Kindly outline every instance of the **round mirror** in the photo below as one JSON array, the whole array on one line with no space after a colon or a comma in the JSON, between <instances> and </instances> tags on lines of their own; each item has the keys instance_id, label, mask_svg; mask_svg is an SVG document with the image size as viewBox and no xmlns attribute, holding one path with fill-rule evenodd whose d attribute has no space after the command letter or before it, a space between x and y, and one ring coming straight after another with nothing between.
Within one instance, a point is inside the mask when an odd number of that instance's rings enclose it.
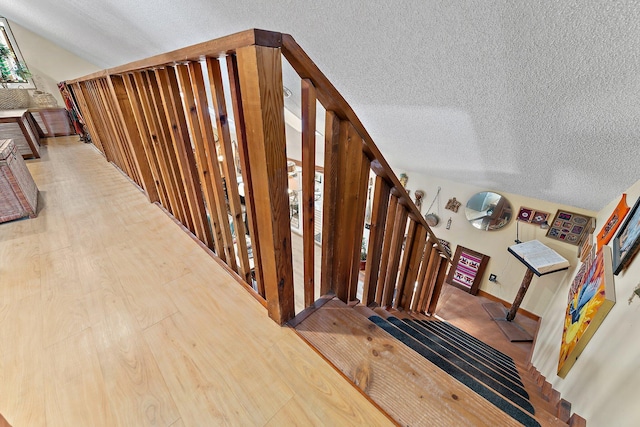
<instances>
[{"instance_id":1,"label":"round mirror","mask_svg":"<svg viewBox=\"0 0 640 427\"><path fill-rule=\"evenodd\" d=\"M471 225L476 228L489 231L499 229L508 224L512 216L512 209L508 200L499 194L492 192L479 192L471 197L466 205L465 212L467 218Z\"/></svg>"}]
</instances>

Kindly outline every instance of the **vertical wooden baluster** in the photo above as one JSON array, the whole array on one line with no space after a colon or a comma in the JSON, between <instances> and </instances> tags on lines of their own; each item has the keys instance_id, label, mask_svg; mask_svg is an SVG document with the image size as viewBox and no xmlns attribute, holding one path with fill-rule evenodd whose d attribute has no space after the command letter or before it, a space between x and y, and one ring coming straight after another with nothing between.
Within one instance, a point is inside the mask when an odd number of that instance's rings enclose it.
<instances>
[{"instance_id":1,"label":"vertical wooden baluster","mask_svg":"<svg viewBox=\"0 0 640 427\"><path fill-rule=\"evenodd\" d=\"M314 282L315 250L314 227L315 201L315 152L316 146L315 142L316 104L316 90L311 81L304 78L301 82L302 114L302 214L304 276L304 295L305 307L311 306L314 301Z\"/></svg>"},{"instance_id":2,"label":"vertical wooden baluster","mask_svg":"<svg viewBox=\"0 0 640 427\"><path fill-rule=\"evenodd\" d=\"M385 307L395 306L394 300L394 293L396 285L403 242L404 241L408 212L405 206L398 204L393 230L393 234L389 259L389 265L385 280L385 294L383 303ZM395 298L399 298L401 296L396 294Z\"/></svg>"},{"instance_id":3,"label":"vertical wooden baluster","mask_svg":"<svg viewBox=\"0 0 640 427\"><path fill-rule=\"evenodd\" d=\"M110 162L114 164L120 168L121 161L119 156L119 152L117 151L113 141L113 134L109 129L107 123L108 123L104 106L99 94L97 85L95 81L91 81L90 84L91 92L93 99L94 106L98 114L98 123L100 135L106 143L107 151L109 152Z\"/></svg>"},{"instance_id":4,"label":"vertical wooden baluster","mask_svg":"<svg viewBox=\"0 0 640 427\"><path fill-rule=\"evenodd\" d=\"M230 90L233 109L236 126L236 133L244 182L246 212L248 221L250 235L252 242L253 260L260 260L261 243L255 231L257 231L253 184L253 179L248 160L247 132L244 117L238 73L237 57L233 53L226 57L230 86ZM264 280L262 275L260 263L254 262L255 277L257 284L257 291L263 297L265 297Z\"/></svg>"},{"instance_id":5,"label":"vertical wooden baluster","mask_svg":"<svg viewBox=\"0 0 640 427\"><path fill-rule=\"evenodd\" d=\"M445 257L439 256L438 261L437 274L435 279L433 288L429 295L429 298L425 307L425 313L431 315L435 314L436 307L439 299L440 294L445 278L446 278L448 261Z\"/></svg>"},{"instance_id":6,"label":"vertical wooden baluster","mask_svg":"<svg viewBox=\"0 0 640 427\"><path fill-rule=\"evenodd\" d=\"M357 265L361 248L363 224L359 224L359 220L364 218L366 183L367 176L364 170L369 168L368 160L362 151L362 140L350 123L342 121L340 125L340 132L337 155L338 159L338 180L335 213L335 229L330 231L341 238L334 241L334 257L335 279L333 287L336 296L343 301L348 301L355 296L355 290L349 290L357 285Z\"/></svg>"},{"instance_id":7,"label":"vertical wooden baluster","mask_svg":"<svg viewBox=\"0 0 640 427\"><path fill-rule=\"evenodd\" d=\"M337 190L338 176L338 147L340 140L340 121L336 114L331 111L327 111L325 121L325 145L324 168L323 213L322 218L323 222L322 227L322 244L321 295L326 295L333 290L334 284L336 280L335 259L335 247L336 237L335 233L336 221Z\"/></svg>"},{"instance_id":8,"label":"vertical wooden baluster","mask_svg":"<svg viewBox=\"0 0 640 427\"><path fill-rule=\"evenodd\" d=\"M356 213L353 218L354 223L354 251L352 255L352 262L349 286L349 301L355 301L357 297L357 290L359 282L359 271L360 257L362 249L364 225L367 197L368 184L370 177L370 162L368 158L362 150L363 141L360 137L360 151L359 155L362 157L362 161L359 182L357 182L355 205Z\"/></svg>"},{"instance_id":9,"label":"vertical wooden baluster","mask_svg":"<svg viewBox=\"0 0 640 427\"><path fill-rule=\"evenodd\" d=\"M108 94L106 93L102 84L102 79L95 80L97 100L102 111L104 130L107 135L109 135L108 139L110 143L112 151L115 155L114 160L119 169L124 173L131 178L132 174L128 167L126 159L120 143L118 140L118 133L116 129L112 111L108 104L107 98Z\"/></svg>"},{"instance_id":10,"label":"vertical wooden baluster","mask_svg":"<svg viewBox=\"0 0 640 427\"><path fill-rule=\"evenodd\" d=\"M131 150L127 133L125 130L121 113L115 93L112 86L110 76L100 80L110 114L113 126L116 132L116 140L120 149L123 154L123 158L126 164L126 168L131 179L139 186L144 189L142 178L139 174L134 156Z\"/></svg>"},{"instance_id":11,"label":"vertical wooden baluster","mask_svg":"<svg viewBox=\"0 0 640 427\"><path fill-rule=\"evenodd\" d=\"M248 257L248 250L246 242L246 233L241 203L238 189L236 169L229 126L223 87L222 76L220 66L218 59L209 57L206 61L209 74L209 83L211 90L220 144L224 156L223 165L226 185L230 208L234 223L238 253L240 261L240 269L239 274L244 278L247 283L251 284L251 269Z\"/></svg>"},{"instance_id":12,"label":"vertical wooden baluster","mask_svg":"<svg viewBox=\"0 0 640 427\"><path fill-rule=\"evenodd\" d=\"M214 133L211 120L205 86L205 81L200 63L190 63L189 68L197 109L199 125L205 142L203 147L206 160L206 167L212 186L215 208L216 219L219 229L215 231L216 244L220 244L218 255L233 271L238 272L235 252L228 215L227 205L215 141Z\"/></svg>"},{"instance_id":13,"label":"vertical wooden baluster","mask_svg":"<svg viewBox=\"0 0 640 427\"><path fill-rule=\"evenodd\" d=\"M430 251L430 255L428 263L427 269L423 283L418 306L418 311L423 312L428 301L429 297L432 287L434 281L437 273L438 259L439 255L437 249L435 247Z\"/></svg>"},{"instance_id":14,"label":"vertical wooden baluster","mask_svg":"<svg viewBox=\"0 0 640 427\"><path fill-rule=\"evenodd\" d=\"M182 64L175 67L179 85L181 89L182 98L185 108L185 115L188 128L195 150L195 161L199 177L199 181L206 204L209 209L210 221L213 227L214 232L212 238L212 244L208 247L212 248L216 244L218 248L222 248L222 236L220 230L218 217L216 213L217 205L214 194L212 181L208 179L209 175L209 164L205 153L203 135L201 131L198 108L196 104L193 88L187 65ZM199 67L200 63L195 65Z\"/></svg>"},{"instance_id":15,"label":"vertical wooden baluster","mask_svg":"<svg viewBox=\"0 0 640 427\"><path fill-rule=\"evenodd\" d=\"M154 109L158 134L162 148L164 152L170 172L178 206L177 217L189 230L195 233L195 229L191 219L191 214L185 190L184 183L172 139L173 139L165 107L166 107L160 86L158 74L159 70L150 70L147 75L151 96L152 104Z\"/></svg>"},{"instance_id":16,"label":"vertical wooden baluster","mask_svg":"<svg viewBox=\"0 0 640 427\"><path fill-rule=\"evenodd\" d=\"M385 306L384 301L388 300L385 295L386 289L385 285L387 272L389 267L389 263L391 250L391 246L393 239L393 230L397 211L398 201L397 196L391 194L387 211L387 215L384 236L380 270L376 287L376 295L375 302L381 306Z\"/></svg>"},{"instance_id":17,"label":"vertical wooden baluster","mask_svg":"<svg viewBox=\"0 0 640 427\"><path fill-rule=\"evenodd\" d=\"M253 178L257 229L255 236L261 240L260 263L264 279L268 311L271 318L281 324L291 319L295 314L289 209L287 189L286 144L282 82L281 54L279 49L255 46L248 46L237 50L239 79L247 133L248 161Z\"/></svg>"},{"instance_id":18,"label":"vertical wooden baluster","mask_svg":"<svg viewBox=\"0 0 640 427\"><path fill-rule=\"evenodd\" d=\"M138 91L136 90L132 74L124 75L122 80L131 108L131 110L145 155L150 166L150 170L157 189L159 201L166 209L170 209L170 204L167 194L163 178L160 169L157 156L152 143L148 125L145 118Z\"/></svg>"},{"instance_id":19,"label":"vertical wooden baluster","mask_svg":"<svg viewBox=\"0 0 640 427\"><path fill-rule=\"evenodd\" d=\"M96 134L102 142L103 151L107 160L113 164L115 160L115 155L112 150L108 132L105 134L101 109L95 93L95 89L92 81L87 81L84 88L85 92L85 96L92 116L94 118L94 122Z\"/></svg>"},{"instance_id":20,"label":"vertical wooden baluster","mask_svg":"<svg viewBox=\"0 0 640 427\"><path fill-rule=\"evenodd\" d=\"M123 76L111 76L108 78L109 86L116 101L116 113L123 126L125 140L122 142L127 144L131 153L133 154L133 161L138 175L141 179L142 186L148 198L151 203L158 201L160 192L156 185L156 179L152 171L151 162L148 157L142 142L142 139L131 103L129 99Z\"/></svg>"},{"instance_id":21,"label":"vertical wooden baluster","mask_svg":"<svg viewBox=\"0 0 640 427\"><path fill-rule=\"evenodd\" d=\"M198 178L193 150L187 127L183 105L174 67L168 67L158 71L160 89L165 105L165 112L170 124L172 138L176 154L178 158L178 164L184 182L188 205L191 213L191 219L194 229L194 234L210 248L213 244L212 233L207 219L201 187Z\"/></svg>"},{"instance_id":22,"label":"vertical wooden baluster","mask_svg":"<svg viewBox=\"0 0 640 427\"><path fill-rule=\"evenodd\" d=\"M137 182L135 175L132 169L122 142L123 139L118 127L116 114L111 99L111 94L105 81L107 79L101 78L96 81L98 88L99 97L105 113L106 125L112 137L111 139L119 161L118 166L125 174L135 182Z\"/></svg>"},{"instance_id":23,"label":"vertical wooden baluster","mask_svg":"<svg viewBox=\"0 0 640 427\"><path fill-rule=\"evenodd\" d=\"M406 282L406 275L413 252L413 245L417 230L417 224L413 219L409 219L409 224L404 242L404 247L401 258L400 266L398 272L398 277L396 287L396 297L392 307L396 308L401 308L403 307L401 303L403 300Z\"/></svg>"},{"instance_id":24,"label":"vertical wooden baluster","mask_svg":"<svg viewBox=\"0 0 640 427\"><path fill-rule=\"evenodd\" d=\"M176 67L181 85L185 94L184 100L189 112L187 117L193 139L201 184L204 189L204 196L208 208L213 231L213 236L217 254L222 260L226 262L228 249L225 251L225 239L229 247L233 245L226 213L226 208L219 168L217 162L217 156L213 134L211 127L203 77L200 63L190 63L186 65L180 65ZM225 224L227 236L226 240L223 236Z\"/></svg>"},{"instance_id":25,"label":"vertical wooden baluster","mask_svg":"<svg viewBox=\"0 0 640 427\"><path fill-rule=\"evenodd\" d=\"M417 287L415 293L416 295L413 300L411 307L411 311L417 311L418 309L420 300L422 296L422 292L425 278L427 273L431 251L434 250L432 241L427 237L424 250L423 255L421 260L420 269L417 279Z\"/></svg>"},{"instance_id":26,"label":"vertical wooden baluster","mask_svg":"<svg viewBox=\"0 0 640 427\"><path fill-rule=\"evenodd\" d=\"M420 224L412 220L411 223L416 223L411 244L411 248L408 252L405 246L405 256L408 261L406 267L402 268L401 279L403 291L401 294L398 290L400 296L398 304L398 307L409 311L413 299L417 299L417 297L414 298L416 280L419 270L420 261L423 255L426 239L426 234L427 230ZM409 244L409 239L407 236L407 244Z\"/></svg>"},{"instance_id":27,"label":"vertical wooden baluster","mask_svg":"<svg viewBox=\"0 0 640 427\"><path fill-rule=\"evenodd\" d=\"M374 301L377 291L377 286L384 240L384 233L387 214L387 210L389 203L390 187L382 177L377 176L375 182L369 238L363 290L362 303L368 306Z\"/></svg>"},{"instance_id":28,"label":"vertical wooden baluster","mask_svg":"<svg viewBox=\"0 0 640 427\"><path fill-rule=\"evenodd\" d=\"M162 137L158 129L158 122L153 105L153 100L151 95L148 81L145 74L136 71L133 75L134 80L149 133L153 149L158 160L158 164L166 192L167 192L168 204L164 206L167 210L173 214L175 218L182 220L180 206L173 181L173 177L169 162L162 144Z\"/></svg>"},{"instance_id":29,"label":"vertical wooden baluster","mask_svg":"<svg viewBox=\"0 0 640 427\"><path fill-rule=\"evenodd\" d=\"M86 125L91 136L91 141L102 154L105 155L103 146L95 126L93 117L85 97L85 91L84 86L86 85L86 81L82 83L75 83L75 94L78 101L78 106L80 109Z\"/></svg>"}]
</instances>

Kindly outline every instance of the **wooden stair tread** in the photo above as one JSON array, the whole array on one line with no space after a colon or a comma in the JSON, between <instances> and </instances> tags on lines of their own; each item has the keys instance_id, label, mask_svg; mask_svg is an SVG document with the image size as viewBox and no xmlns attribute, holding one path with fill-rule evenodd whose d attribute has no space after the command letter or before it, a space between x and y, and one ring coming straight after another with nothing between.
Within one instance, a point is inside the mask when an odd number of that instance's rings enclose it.
<instances>
[{"instance_id":1,"label":"wooden stair tread","mask_svg":"<svg viewBox=\"0 0 640 427\"><path fill-rule=\"evenodd\" d=\"M432 424L437 425L520 425L518 422L422 357L397 341L354 310L339 301L333 300L298 325L297 332L311 344L348 378L357 385L377 404L397 421L404 425ZM564 425L550 415L537 420L543 425Z\"/></svg>"},{"instance_id":2,"label":"wooden stair tread","mask_svg":"<svg viewBox=\"0 0 640 427\"><path fill-rule=\"evenodd\" d=\"M541 388L538 383L531 375L529 370L524 369L516 363L515 365L520 376L520 379L529 395L529 400L536 410L536 418L546 418L551 422L555 422L557 410L557 402L559 399L552 400L548 397L545 397ZM393 310L386 310L377 306L375 309L358 310L364 315L368 317L372 315L377 315L386 318L393 316L400 319L417 320L422 320L438 322L443 322L433 317L423 316L415 316L414 313L408 313L403 311ZM463 346L459 348L464 350Z\"/></svg>"}]
</instances>

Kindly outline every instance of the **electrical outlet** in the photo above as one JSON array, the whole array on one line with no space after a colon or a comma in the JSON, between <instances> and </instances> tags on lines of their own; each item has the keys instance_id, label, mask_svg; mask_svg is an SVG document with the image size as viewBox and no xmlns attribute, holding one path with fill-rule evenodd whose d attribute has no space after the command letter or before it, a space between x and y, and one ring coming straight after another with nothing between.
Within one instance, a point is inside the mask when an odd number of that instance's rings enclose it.
<instances>
[{"instance_id":1,"label":"electrical outlet","mask_svg":"<svg viewBox=\"0 0 640 427\"><path fill-rule=\"evenodd\" d=\"M490 274L489 278L488 280L492 282L497 282L497 276L494 274Z\"/></svg>"}]
</instances>

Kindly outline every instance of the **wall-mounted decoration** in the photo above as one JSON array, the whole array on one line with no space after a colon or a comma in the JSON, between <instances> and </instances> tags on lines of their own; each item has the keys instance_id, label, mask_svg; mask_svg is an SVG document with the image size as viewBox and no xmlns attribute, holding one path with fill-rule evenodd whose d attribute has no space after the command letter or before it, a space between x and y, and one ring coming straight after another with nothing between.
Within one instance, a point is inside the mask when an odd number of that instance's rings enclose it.
<instances>
[{"instance_id":1,"label":"wall-mounted decoration","mask_svg":"<svg viewBox=\"0 0 640 427\"><path fill-rule=\"evenodd\" d=\"M447 222L446 227L447 230L450 230L452 222L452 218L450 217Z\"/></svg>"},{"instance_id":2,"label":"wall-mounted decoration","mask_svg":"<svg viewBox=\"0 0 640 427\"><path fill-rule=\"evenodd\" d=\"M447 252L448 256L451 257L452 253L450 242L447 241L443 239L438 239L439 242Z\"/></svg>"},{"instance_id":3,"label":"wall-mounted decoration","mask_svg":"<svg viewBox=\"0 0 640 427\"><path fill-rule=\"evenodd\" d=\"M539 225L543 224L543 223L549 219L550 213L522 206L519 211L517 218L518 221Z\"/></svg>"},{"instance_id":4,"label":"wall-mounted decoration","mask_svg":"<svg viewBox=\"0 0 640 427\"><path fill-rule=\"evenodd\" d=\"M615 303L614 286L614 280L611 267L611 251L608 246L604 246L586 268L586 272L576 287L572 286L569 293L560 352L558 368L558 376L565 378L567 374L602 322Z\"/></svg>"},{"instance_id":5,"label":"wall-mounted decoration","mask_svg":"<svg viewBox=\"0 0 640 427\"><path fill-rule=\"evenodd\" d=\"M441 189L442 188L438 187L437 193L428 210L427 214L425 214L425 220L430 227L434 227L438 225L439 221L439 206L440 208L439 196ZM438 203L438 214L436 215L435 213L431 212L430 213L431 209L436 201L437 199Z\"/></svg>"},{"instance_id":6,"label":"wall-mounted decoration","mask_svg":"<svg viewBox=\"0 0 640 427\"><path fill-rule=\"evenodd\" d=\"M508 200L503 196L497 193L491 192L480 192L473 195L466 204L465 211L466 218L473 227L482 230L491 231L500 229L508 224L512 216L512 209Z\"/></svg>"},{"instance_id":7,"label":"wall-mounted decoration","mask_svg":"<svg viewBox=\"0 0 640 427\"><path fill-rule=\"evenodd\" d=\"M461 202L457 201L455 197L454 197L450 199L449 199L445 207L445 208L454 212L457 213L459 208L461 204Z\"/></svg>"},{"instance_id":8,"label":"wall-mounted decoration","mask_svg":"<svg viewBox=\"0 0 640 427\"><path fill-rule=\"evenodd\" d=\"M623 193L620 201L600 231L597 236L597 250L600 250L601 247L609 243L609 242L621 224L630 209L627 204L626 199L626 192L624 195Z\"/></svg>"},{"instance_id":9,"label":"wall-mounted decoration","mask_svg":"<svg viewBox=\"0 0 640 427\"><path fill-rule=\"evenodd\" d=\"M629 213L613 241L613 264L614 274L617 275L628 266L640 248L640 209L638 209L640 202L640 197Z\"/></svg>"},{"instance_id":10,"label":"wall-mounted decoration","mask_svg":"<svg viewBox=\"0 0 640 427\"><path fill-rule=\"evenodd\" d=\"M585 238L580 246L579 253L579 258L583 263L586 262L586 261L588 257L591 253L593 248L593 242L592 235L590 235Z\"/></svg>"},{"instance_id":11,"label":"wall-mounted decoration","mask_svg":"<svg viewBox=\"0 0 640 427\"><path fill-rule=\"evenodd\" d=\"M421 211L421 208L423 200L425 194L424 191L420 190L416 190L414 194L415 200L415 204L419 211Z\"/></svg>"},{"instance_id":12,"label":"wall-mounted decoration","mask_svg":"<svg viewBox=\"0 0 640 427\"><path fill-rule=\"evenodd\" d=\"M408 175L405 173L401 173L399 179L400 182L404 189L405 188L406 190L406 186L408 181Z\"/></svg>"},{"instance_id":13,"label":"wall-mounted decoration","mask_svg":"<svg viewBox=\"0 0 640 427\"><path fill-rule=\"evenodd\" d=\"M582 240L587 233L592 223L593 218L585 215L562 210L558 210L553 220L550 224L546 237L557 240L577 246L581 244Z\"/></svg>"},{"instance_id":14,"label":"wall-mounted decoration","mask_svg":"<svg viewBox=\"0 0 640 427\"><path fill-rule=\"evenodd\" d=\"M453 261L446 280L451 285L457 287L468 292L473 295L477 294L480 283L490 257L486 255L458 245L456 251Z\"/></svg>"}]
</instances>

